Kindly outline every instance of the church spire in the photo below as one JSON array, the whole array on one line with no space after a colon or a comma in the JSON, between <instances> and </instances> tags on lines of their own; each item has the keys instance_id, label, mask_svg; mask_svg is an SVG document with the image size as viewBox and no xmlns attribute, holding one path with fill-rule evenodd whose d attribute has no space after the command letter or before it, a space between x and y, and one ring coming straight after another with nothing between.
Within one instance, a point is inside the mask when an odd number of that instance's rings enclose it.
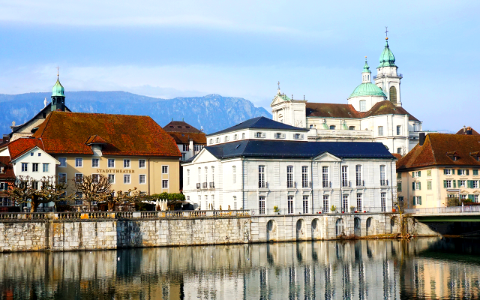
<instances>
[{"instance_id":1,"label":"church spire","mask_svg":"<svg viewBox=\"0 0 480 300\"><path fill-rule=\"evenodd\" d=\"M51 111L55 111L59 110L61 111L65 111L65 101L64 88L61 84L59 80L59 68L57 68L57 80L55 84L52 89L52 97L51 95L52 100Z\"/></svg>"},{"instance_id":2,"label":"church spire","mask_svg":"<svg viewBox=\"0 0 480 300\"><path fill-rule=\"evenodd\" d=\"M365 63L362 74L362 83L371 83L371 78L370 80L371 72L367 62L367 56L365 56Z\"/></svg>"}]
</instances>

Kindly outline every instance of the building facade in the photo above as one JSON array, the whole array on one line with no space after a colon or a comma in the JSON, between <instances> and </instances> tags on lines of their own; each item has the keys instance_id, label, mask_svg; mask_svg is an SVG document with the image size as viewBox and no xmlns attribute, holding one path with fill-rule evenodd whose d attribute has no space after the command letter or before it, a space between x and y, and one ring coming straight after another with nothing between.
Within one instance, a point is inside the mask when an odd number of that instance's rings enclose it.
<instances>
[{"instance_id":1,"label":"building facade","mask_svg":"<svg viewBox=\"0 0 480 300\"><path fill-rule=\"evenodd\" d=\"M398 68L395 64L395 58L389 47L387 38L385 47L380 57L380 63L377 69L377 73L372 84L371 72L366 59L362 75L362 82L347 99L347 104L321 103L312 103L305 100L296 100L283 94L279 87L276 95L271 103L273 119L286 124L309 129L308 140L313 141L357 141L382 142L392 153L405 154L415 146L418 142L419 133L422 132L422 122L406 111L402 106L400 85L403 75L398 73Z\"/></svg>"},{"instance_id":2,"label":"building facade","mask_svg":"<svg viewBox=\"0 0 480 300\"><path fill-rule=\"evenodd\" d=\"M396 187L395 166L395 159L381 143L310 142L293 140L294 134L301 134L303 130L264 118L261 130L257 119L251 122L245 121L241 128L234 126L231 131L227 130L207 136L207 140L238 134L238 130L255 133L270 130L272 134L270 140L265 132L265 138L242 139L224 142L207 147L191 160L182 164L183 170L184 193L187 199L201 209L248 209L258 214L279 213L285 214L302 213L308 214L321 212L329 213L334 205L334 211L340 212L359 211L392 211L392 199L396 199L396 191L392 187ZM292 135L291 140L275 139L275 133L286 136ZM248 124L258 128L248 128Z\"/></svg>"},{"instance_id":3,"label":"building facade","mask_svg":"<svg viewBox=\"0 0 480 300\"><path fill-rule=\"evenodd\" d=\"M403 202L404 208L428 208L460 205L461 200L465 201L480 202L480 177L479 173L480 167L480 135L462 134L450 134L430 133L425 137L421 136L419 144L405 156L397 162L397 186L399 201Z\"/></svg>"},{"instance_id":4,"label":"building facade","mask_svg":"<svg viewBox=\"0 0 480 300\"><path fill-rule=\"evenodd\" d=\"M200 152L201 149L206 146L206 136L203 131L199 130L183 121L172 121L163 128L175 141L182 155L181 161L184 161L189 159Z\"/></svg>"}]
</instances>

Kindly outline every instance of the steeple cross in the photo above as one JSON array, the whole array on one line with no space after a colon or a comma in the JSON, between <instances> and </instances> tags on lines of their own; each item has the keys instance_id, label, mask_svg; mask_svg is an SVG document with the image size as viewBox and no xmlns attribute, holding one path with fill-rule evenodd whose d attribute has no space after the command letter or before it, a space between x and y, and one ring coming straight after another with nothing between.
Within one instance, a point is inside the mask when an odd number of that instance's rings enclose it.
<instances>
[{"instance_id":1,"label":"steeple cross","mask_svg":"<svg viewBox=\"0 0 480 300\"><path fill-rule=\"evenodd\" d=\"M385 29L386 28L385 34L386 32L386 37L388 37L388 27L386 25Z\"/></svg>"},{"instance_id":2,"label":"steeple cross","mask_svg":"<svg viewBox=\"0 0 480 300\"><path fill-rule=\"evenodd\" d=\"M59 67L57 65L57 77L59 77Z\"/></svg>"},{"instance_id":3,"label":"steeple cross","mask_svg":"<svg viewBox=\"0 0 480 300\"><path fill-rule=\"evenodd\" d=\"M278 80L278 89L280 89L280 82Z\"/></svg>"}]
</instances>

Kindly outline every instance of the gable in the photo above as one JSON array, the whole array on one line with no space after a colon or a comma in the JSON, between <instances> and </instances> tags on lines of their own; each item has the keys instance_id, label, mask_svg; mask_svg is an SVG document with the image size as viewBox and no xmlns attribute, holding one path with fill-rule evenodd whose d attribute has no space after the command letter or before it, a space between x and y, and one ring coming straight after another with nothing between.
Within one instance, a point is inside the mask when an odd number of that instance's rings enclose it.
<instances>
[{"instance_id":1,"label":"gable","mask_svg":"<svg viewBox=\"0 0 480 300\"><path fill-rule=\"evenodd\" d=\"M283 96L277 94L273 100L271 104L271 106L274 106L285 102L286 100L286 99L282 97Z\"/></svg>"},{"instance_id":2,"label":"gable","mask_svg":"<svg viewBox=\"0 0 480 300\"><path fill-rule=\"evenodd\" d=\"M25 161L29 161L31 160L35 162L50 162L54 164L60 164L60 162L53 157L37 146L35 146L16 158L11 161L13 163ZM41 155L40 154L41 159L38 159L39 156L36 154L40 153ZM32 156L31 154L33 151L36 155Z\"/></svg>"},{"instance_id":3,"label":"gable","mask_svg":"<svg viewBox=\"0 0 480 300\"><path fill-rule=\"evenodd\" d=\"M321 154L314 158L315 161L320 162L339 162L343 161L339 158L327 152L325 152Z\"/></svg>"},{"instance_id":4,"label":"gable","mask_svg":"<svg viewBox=\"0 0 480 300\"><path fill-rule=\"evenodd\" d=\"M218 159L211 153L205 148L203 148L200 153L196 156L192 162L193 163L200 163L217 161Z\"/></svg>"}]
</instances>

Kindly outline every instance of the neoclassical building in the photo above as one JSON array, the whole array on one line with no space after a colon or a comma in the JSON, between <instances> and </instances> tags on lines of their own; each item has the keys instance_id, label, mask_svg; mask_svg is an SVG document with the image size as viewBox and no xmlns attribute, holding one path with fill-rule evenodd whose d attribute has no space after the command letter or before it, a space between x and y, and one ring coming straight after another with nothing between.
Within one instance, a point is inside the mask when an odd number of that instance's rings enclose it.
<instances>
[{"instance_id":1,"label":"neoclassical building","mask_svg":"<svg viewBox=\"0 0 480 300\"><path fill-rule=\"evenodd\" d=\"M347 100L347 104L309 102L305 100L295 100L282 93L279 87L271 104L273 119L286 124L309 129L308 136L308 141L370 141L381 142L388 148L390 152L404 155L418 143L419 134L422 130L422 123L402 107L401 84L402 74L398 73L398 68L395 62L395 58L389 46L387 36L385 46L380 58L380 63L377 69L377 75L373 77L374 83L372 83L371 72L366 59L361 75L362 83L356 87Z\"/></svg>"}]
</instances>

